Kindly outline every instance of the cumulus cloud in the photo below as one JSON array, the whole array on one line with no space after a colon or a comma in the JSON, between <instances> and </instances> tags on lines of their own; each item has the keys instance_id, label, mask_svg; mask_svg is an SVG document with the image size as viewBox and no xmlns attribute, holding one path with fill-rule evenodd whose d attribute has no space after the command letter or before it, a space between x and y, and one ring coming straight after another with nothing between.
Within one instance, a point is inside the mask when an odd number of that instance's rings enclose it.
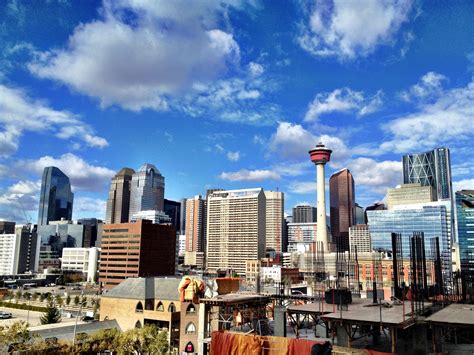
<instances>
[{"instance_id":1,"label":"cumulus cloud","mask_svg":"<svg viewBox=\"0 0 474 355\"><path fill-rule=\"evenodd\" d=\"M39 201L38 197L41 185L41 181L20 180L12 185L0 191L0 219L15 221L20 221L25 224L31 217L31 215L37 212Z\"/></svg>"},{"instance_id":2,"label":"cumulus cloud","mask_svg":"<svg viewBox=\"0 0 474 355\"><path fill-rule=\"evenodd\" d=\"M219 176L220 179L234 182L239 181L248 181L246 182L269 180L280 180L280 175L274 171L270 170L252 170L242 169L235 172L222 172Z\"/></svg>"},{"instance_id":3,"label":"cumulus cloud","mask_svg":"<svg viewBox=\"0 0 474 355\"><path fill-rule=\"evenodd\" d=\"M435 145L463 142L469 142L473 137L471 128L474 121L474 83L472 80L466 87L449 89L442 92L437 99L432 102L421 105L418 111L392 120L383 125L384 131L389 134L389 139L380 145L379 149L379 153L390 152L402 153L411 152L423 149L432 149Z\"/></svg>"},{"instance_id":4,"label":"cumulus cloud","mask_svg":"<svg viewBox=\"0 0 474 355\"><path fill-rule=\"evenodd\" d=\"M57 137L61 139L76 140L84 143L88 146L101 148L107 146L108 142L103 138L96 135L91 127L80 120L78 116L72 113L65 111L58 111L51 108L46 104L31 98L22 90L10 88L4 85L0 84L0 129L4 128L0 133L0 155L6 156L15 152L18 148L21 136L25 131L36 132L52 132Z\"/></svg>"},{"instance_id":5,"label":"cumulus cloud","mask_svg":"<svg viewBox=\"0 0 474 355\"><path fill-rule=\"evenodd\" d=\"M407 90L400 92L399 97L404 101L409 102L415 100L423 100L439 96L443 91L442 85L447 79L444 75L434 72L429 72L423 75L418 83L412 86Z\"/></svg>"},{"instance_id":6,"label":"cumulus cloud","mask_svg":"<svg viewBox=\"0 0 474 355\"><path fill-rule=\"evenodd\" d=\"M402 165L400 161L393 161L389 160L380 162L370 158L360 157L361 158L352 159L347 163L354 178L356 185L368 187L373 191L379 193L386 193L387 188L391 188L394 187L402 182Z\"/></svg>"},{"instance_id":7,"label":"cumulus cloud","mask_svg":"<svg viewBox=\"0 0 474 355\"><path fill-rule=\"evenodd\" d=\"M236 162L240 160L240 152L238 151L235 152L229 151L226 155L229 161Z\"/></svg>"},{"instance_id":8,"label":"cumulus cloud","mask_svg":"<svg viewBox=\"0 0 474 355\"><path fill-rule=\"evenodd\" d=\"M294 181L289 184L288 188L290 192L298 194L302 194L315 193L316 191L316 182L314 181Z\"/></svg>"},{"instance_id":9,"label":"cumulus cloud","mask_svg":"<svg viewBox=\"0 0 474 355\"><path fill-rule=\"evenodd\" d=\"M342 88L329 92L317 94L312 102L308 105L308 109L305 115L305 121L313 121L322 115L334 112L346 112L344 113L354 112L359 116L363 116L377 111L383 105L383 95L382 91L377 92L374 96L367 98L365 97L363 92L351 90L350 88Z\"/></svg>"},{"instance_id":10,"label":"cumulus cloud","mask_svg":"<svg viewBox=\"0 0 474 355\"><path fill-rule=\"evenodd\" d=\"M67 153L57 158L46 156L42 157L37 160L24 160L16 162L16 168L28 173L34 173L41 176L45 167L50 166L55 166L62 170L70 179L73 190L92 191L104 191L110 183L110 179L116 173L112 170L101 166L92 165L81 158L71 153Z\"/></svg>"},{"instance_id":11,"label":"cumulus cloud","mask_svg":"<svg viewBox=\"0 0 474 355\"><path fill-rule=\"evenodd\" d=\"M254 76L259 76L263 74L264 70L264 68L261 64L253 62L250 62L248 66L249 72Z\"/></svg>"},{"instance_id":12,"label":"cumulus cloud","mask_svg":"<svg viewBox=\"0 0 474 355\"><path fill-rule=\"evenodd\" d=\"M39 77L58 81L78 92L99 99L101 106L117 105L136 112L144 109L165 110L169 107L169 97L190 90L196 82L212 82L240 63L240 49L232 34L216 27L225 20L227 8L238 4L224 1L208 2L200 2L191 6L185 1L141 1L124 0L120 1L104 1L101 18L76 27L65 48L52 50L41 53L29 65L30 71Z\"/></svg>"},{"instance_id":13,"label":"cumulus cloud","mask_svg":"<svg viewBox=\"0 0 474 355\"><path fill-rule=\"evenodd\" d=\"M395 38L403 23L407 22L412 6L412 0L366 1L362 2L354 1L335 0L331 1L318 1L314 4L303 2L303 10L307 16L306 22L301 25L301 33L297 40L301 47L313 55L320 57L334 56L344 60L350 60L360 57L365 57L372 53L380 46L384 44L392 44L396 42Z\"/></svg>"}]
</instances>

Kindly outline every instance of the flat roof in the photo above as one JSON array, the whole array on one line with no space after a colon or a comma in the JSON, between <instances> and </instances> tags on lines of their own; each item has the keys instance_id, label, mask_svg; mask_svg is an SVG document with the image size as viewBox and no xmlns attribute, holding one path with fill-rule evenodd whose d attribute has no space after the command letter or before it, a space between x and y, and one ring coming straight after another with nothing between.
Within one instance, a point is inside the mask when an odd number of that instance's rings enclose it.
<instances>
[{"instance_id":1,"label":"flat roof","mask_svg":"<svg viewBox=\"0 0 474 355\"><path fill-rule=\"evenodd\" d=\"M326 313L331 313L333 309L333 305L328 304L324 303L324 309L322 305L322 304L318 302L319 303L309 303L298 305L292 305L287 307L287 312L290 313L314 313L318 314L321 313L328 314Z\"/></svg>"},{"instance_id":2,"label":"flat roof","mask_svg":"<svg viewBox=\"0 0 474 355\"><path fill-rule=\"evenodd\" d=\"M405 302L405 312L403 312L403 305L394 305L390 308L378 305L372 306L373 304L371 300L363 299L355 299L352 303L348 305L348 310L343 309L341 314L340 310L323 315L323 318L329 320L335 320L354 321L354 323L381 323L404 327L408 327L412 322L410 322L411 304L410 302ZM325 309L332 310L333 305L326 304ZM430 307L432 304L425 304L425 307ZM405 318L404 320L403 313L405 313ZM380 317L380 308L382 312Z\"/></svg>"},{"instance_id":3,"label":"flat roof","mask_svg":"<svg viewBox=\"0 0 474 355\"><path fill-rule=\"evenodd\" d=\"M229 293L231 294L220 295L216 297L212 298L201 298L199 303L204 303L216 305L233 304L249 303L264 302L269 302L271 298L270 296L266 296L258 294L251 294L233 293Z\"/></svg>"},{"instance_id":4,"label":"flat roof","mask_svg":"<svg viewBox=\"0 0 474 355\"><path fill-rule=\"evenodd\" d=\"M453 325L466 326L474 326L474 305L464 304L451 304L426 318L426 321L434 323Z\"/></svg>"},{"instance_id":5,"label":"flat roof","mask_svg":"<svg viewBox=\"0 0 474 355\"><path fill-rule=\"evenodd\" d=\"M74 324L68 323L63 324L60 323L52 325L46 325L35 327L30 327L30 334L34 334L44 339L53 338L68 340L72 341L74 334ZM121 329L116 320L107 320L103 321L97 321L85 323L85 322L78 323L77 326L76 335L80 333L85 333L89 334L100 330L107 329L116 329L120 331Z\"/></svg>"}]
</instances>

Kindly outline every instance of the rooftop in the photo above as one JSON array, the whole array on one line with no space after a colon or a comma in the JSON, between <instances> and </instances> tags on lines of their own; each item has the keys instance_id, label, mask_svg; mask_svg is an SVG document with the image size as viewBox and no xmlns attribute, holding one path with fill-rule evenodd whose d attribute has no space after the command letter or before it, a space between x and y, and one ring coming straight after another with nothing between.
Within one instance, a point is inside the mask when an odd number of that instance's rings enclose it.
<instances>
[{"instance_id":1,"label":"rooftop","mask_svg":"<svg viewBox=\"0 0 474 355\"><path fill-rule=\"evenodd\" d=\"M72 341L74 333L74 323L59 323L57 324L51 324L34 327L29 328L31 334L37 335L43 339L54 338ZM86 333L90 334L100 330L107 329L114 329L121 330L116 320L108 320L104 321L98 321L86 323L85 322L81 322L77 324L77 329L76 334L82 333Z\"/></svg>"},{"instance_id":2,"label":"rooftop","mask_svg":"<svg viewBox=\"0 0 474 355\"><path fill-rule=\"evenodd\" d=\"M162 300L168 300L179 301L179 295L178 288L182 278L168 277L149 277L147 278L129 278L102 295L102 297L111 298L134 299L139 299L143 300L152 298Z\"/></svg>"},{"instance_id":3,"label":"rooftop","mask_svg":"<svg viewBox=\"0 0 474 355\"><path fill-rule=\"evenodd\" d=\"M462 304L452 304L433 314L426 319L426 321L434 323L438 323L455 325L464 326L474 326L474 305Z\"/></svg>"}]
</instances>

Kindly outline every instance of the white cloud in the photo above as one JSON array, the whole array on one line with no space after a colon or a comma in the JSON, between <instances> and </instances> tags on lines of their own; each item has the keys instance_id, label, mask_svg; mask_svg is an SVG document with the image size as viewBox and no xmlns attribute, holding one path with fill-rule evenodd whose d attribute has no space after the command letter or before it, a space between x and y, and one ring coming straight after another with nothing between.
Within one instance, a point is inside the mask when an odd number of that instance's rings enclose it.
<instances>
[{"instance_id":1,"label":"white cloud","mask_svg":"<svg viewBox=\"0 0 474 355\"><path fill-rule=\"evenodd\" d=\"M84 197L75 197L74 201L73 218L74 219L92 217L102 219L104 219L106 210L106 200L98 198Z\"/></svg>"},{"instance_id":2,"label":"white cloud","mask_svg":"<svg viewBox=\"0 0 474 355\"><path fill-rule=\"evenodd\" d=\"M216 80L230 69L238 66L240 59L240 49L232 34L217 28L219 24L226 21L229 6L239 7L239 3L213 2L199 2L190 7L187 1L141 1L123 0L121 1L105 1L101 12L102 18L77 26L64 49L57 49L41 53L29 66L30 71L40 77L59 81L76 91L98 99L103 107L118 105L129 110L138 111L143 109L166 110L169 104L169 97L178 95L190 90L196 82L207 82Z\"/></svg>"},{"instance_id":3,"label":"white cloud","mask_svg":"<svg viewBox=\"0 0 474 355\"><path fill-rule=\"evenodd\" d=\"M4 132L0 132L0 155L9 155L13 153L18 149L20 139L24 131L37 132L51 132L61 139L69 139L82 141L88 146L101 148L107 146L108 142L103 138L95 135L92 128L80 120L78 116L66 111L58 111L49 107L44 103L32 99L25 94L22 90L10 88L0 84L0 129L3 125Z\"/></svg>"},{"instance_id":4,"label":"white cloud","mask_svg":"<svg viewBox=\"0 0 474 355\"><path fill-rule=\"evenodd\" d=\"M349 88L341 88L333 91L319 94L317 94L312 102L308 105L308 109L305 115L305 121L313 121L322 115L334 112L354 112L359 116L363 116L377 111L383 105L382 91L377 92L373 97L365 98L364 93L362 92L352 90Z\"/></svg>"},{"instance_id":5,"label":"white cloud","mask_svg":"<svg viewBox=\"0 0 474 355\"><path fill-rule=\"evenodd\" d=\"M41 181L20 180L19 181L0 192L0 219L15 221L20 221L23 223L29 222L32 213L37 213L39 201L39 193L41 185Z\"/></svg>"},{"instance_id":6,"label":"white cloud","mask_svg":"<svg viewBox=\"0 0 474 355\"><path fill-rule=\"evenodd\" d=\"M442 83L448 80L444 75L434 72L429 72L420 78L420 82L412 86L406 91L402 91L399 95L401 99L408 102L416 99L419 100L423 100L439 96L443 91Z\"/></svg>"},{"instance_id":7,"label":"white cloud","mask_svg":"<svg viewBox=\"0 0 474 355\"><path fill-rule=\"evenodd\" d=\"M261 64L253 62L250 62L248 66L249 70L250 73L254 76L258 76L262 75L264 71L264 67Z\"/></svg>"},{"instance_id":8,"label":"white cloud","mask_svg":"<svg viewBox=\"0 0 474 355\"><path fill-rule=\"evenodd\" d=\"M229 161L236 162L240 160L240 152L238 151L234 152L230 151L228 151L226 155Z\"/></svg>"},{"instance_id":9,"label":"white cloud","mask_svg":"<svg viewBox=\"0 0 474 355\"><path fill-rule=\"evenodd\" d=\"M71 153L67 153L58 158L54 158L50 156L46 156L42 157L37 160L24 160L16 163L16 168L28 173L33 172L40 176L41 176L45 167L50 166L55 166L62 170L70 179L73 190L98 191L103 191L110 183L110 179L115 173L113 170L103 167L92 165L81 158Z\"/></svg>"},{"instance_id":10,"label":"white cloud","mask_svg":"<svg viewBox=\"0 0 474 355\"><path fill-rule=\"evenodd\" d=\"M465 179L457 181L453 181L453 192L459 191L464 189L465 190L474 190L474 178L469 178L471 179Z\"/></svg>"},{"instance_id":11,"label":"white cloud","mask_svg":"<svg viewBox=\"0 0 474 355\"><path fill-rule=\"evenodd\" d=\"M280 179L280 175L272 170L252 170L242 169L236 172L222 172L219 176L220 179L234 182L237 181L260 181L272 179L272 180L276 180Z\"/></svg>"},{"instance_id":12,"label":"white cloud","mask_svg":"<svg viewBox=\"0 0 474 355\"><path fill-rule=\"evenodd\" d=\"M348 160L348 167L353 175L356 186L362 186L369 187L372 192L381 193L385 194L387 189L394 187L402 182L402 165L400 161L383 161L379 162L373 159L364 157Z\"/></svg>"},{"instance_id":13,"label":"white cloud","mask_svg":"<svg viewBox=\"0 0 474 355\"><path fill-rule=\"evenodd\" d=\"M375 51L381 44L394 44L396 35L404 22L408 21L408 17L412 6L411 0L365 1L361 2L355 1L336 0L332 2L326 1L318 1L313 5L303 2L304 10L308 15L307 23L301 26L302 30L298 40L301 47L313 55L323 57L334 56L344 60L367 56Z\"/></svg>"},{"instance_id":14,"label":"white cloud","mask_svg":"<svg viewBox=\"0 0 474 355\"><path fill-rule=\"evenodd\" d=\"M406 115L393 120L383 125L383 129L390 135L389 140L382 143L378 149L379 153L388 152L393 152L400 153L411 152L423 149L431 149L437 145L449 144L472 141L473 135L472 130L474 119L474 82L471 81L466 87L450 89L442 92L434 102L421 105L418 112Z\"/></svg>"},{"instance_id":15,"label":"white cloud","mask_svg":"<svg viewBox=\"0 0 474 355\"><path fill-rule=\"evenodd\" d=\"M290 192L298 194L301 194L316 193L316 181L294 181L289 184L288 188Z\"/></svg>"}]
</instances>

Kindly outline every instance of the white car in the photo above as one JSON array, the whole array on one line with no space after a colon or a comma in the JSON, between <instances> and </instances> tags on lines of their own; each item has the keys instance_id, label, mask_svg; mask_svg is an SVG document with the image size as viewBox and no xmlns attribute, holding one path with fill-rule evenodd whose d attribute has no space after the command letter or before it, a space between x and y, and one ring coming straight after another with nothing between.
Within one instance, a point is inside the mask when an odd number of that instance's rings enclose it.
<instances>
[{"instance_id":1,"label":"white car","mask_svg":"<svg viewBox=\"0 0 474 355\"><path fill-rule=\"evenodd\" d=\"M12 318L12 313L0 311L0 319L7 319Z\"/></svg>"}]
</instances>

